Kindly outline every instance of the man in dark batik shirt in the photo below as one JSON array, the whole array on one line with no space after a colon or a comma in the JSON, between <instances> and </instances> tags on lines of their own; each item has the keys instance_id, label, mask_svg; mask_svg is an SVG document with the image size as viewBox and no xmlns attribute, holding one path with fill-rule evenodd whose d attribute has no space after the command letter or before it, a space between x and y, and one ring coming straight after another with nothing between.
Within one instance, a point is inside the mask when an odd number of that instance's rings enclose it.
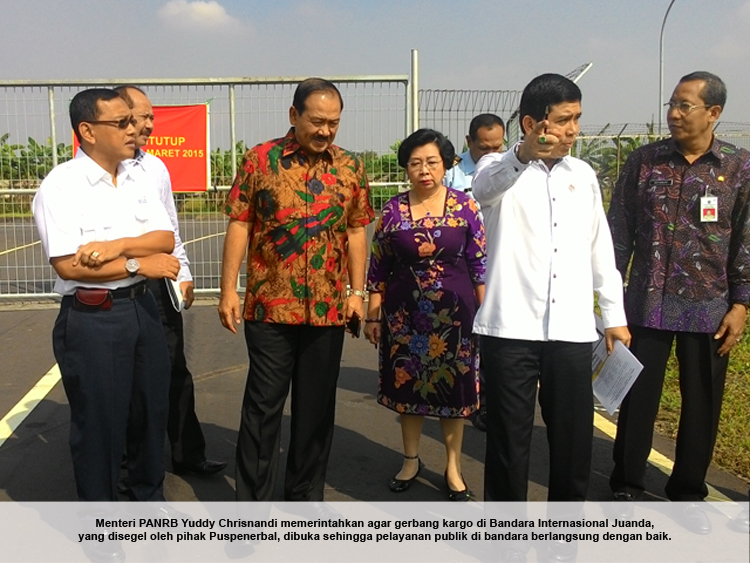
<instances>
[{"instance_id":1,"label":"man in dark batik shirt","mask_svg":"<svg viewBox=\"0 0 750 563\"><path fill-rule=\"evenodd\" d=\"M621 406L614 450L615 465L610 481L616 500L634 500L644 491L644 475L668 357L675 337L682 402L674 468L665 489L668 499L693 503L704 499L708 492L704 482L716 438L729 352L741 339L750 300L750 152L715 139L713 130L726 101L726 87L720 78L704 71L683 76L666 105L671 138L636 149L628 160L614 190L609 217L619 270L625 276L632 255L633 259L624 302L633 339L631 349L645 367ZM687 506L683 521L694 531L707 534L711 527L699 504Z\"/></svg>"}]
</instances>

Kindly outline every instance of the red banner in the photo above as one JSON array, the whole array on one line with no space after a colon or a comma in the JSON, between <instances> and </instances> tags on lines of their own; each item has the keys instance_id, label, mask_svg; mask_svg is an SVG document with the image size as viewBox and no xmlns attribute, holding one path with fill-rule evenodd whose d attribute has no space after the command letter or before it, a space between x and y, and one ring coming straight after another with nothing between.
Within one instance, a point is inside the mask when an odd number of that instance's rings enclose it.
<instances>
[{"instance_id":1,"label":"red banner","mask_svg":"<svg viewBox=\"0 0 750 563\"><path fill-rule=\"evenodd\" d=\"M205 191L210 184L210 162L208 134L208 104L186 106L154 106L155 123L153 132L143 150L162 159L170 173L173 191L180 192Z\"/></svg>"},{"instance_id":2,"label":"red banner","mask_svg":"<svg viewBox=\"0 0 750 563\"><path fill-rule=\"evenodd\" d=\"M173 192L185 192L206 191L210 184L210 153L208 133L208 104L183 106L154 106L154 130L143 150L160 158L165 164L170 174ZM74 154L78 147L78 142L74 135Z\"/></svg>"}]
</instances>

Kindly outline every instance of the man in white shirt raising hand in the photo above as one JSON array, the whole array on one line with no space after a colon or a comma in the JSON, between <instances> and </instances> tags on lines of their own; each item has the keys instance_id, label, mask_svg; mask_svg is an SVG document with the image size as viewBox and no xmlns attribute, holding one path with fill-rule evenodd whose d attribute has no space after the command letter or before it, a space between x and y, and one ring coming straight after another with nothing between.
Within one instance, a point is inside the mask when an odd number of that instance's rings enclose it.
<instances>
[{"instance_id":1,"label":"man in white shirt raising hand","mask_svg":"<svg viewBox=\"0 0 750 563\"><path fill-rule=\"evenodd\" d=\"M607 348L611 351L617 339L628 345L630 341L623 305L622 279L616 268L611 238L602 205L596 174L588 164L568 155L578 135L582 92L571 80L556 74L544 74L533 79L524 90L520 105L520 123L526 137L503 154L488 154L479 161L473 182L473 195L482 207L487 238L487 295L475 318L474 331L481 335L482 364L486 371L487 417L488 434L485 467L485 501L526 501L529 460L537 387L550 450L549 501L584 501L590 476L593 429L592 342L596 340L593 292L597 293L606 331Z\"/></svg>"}]
</instances>

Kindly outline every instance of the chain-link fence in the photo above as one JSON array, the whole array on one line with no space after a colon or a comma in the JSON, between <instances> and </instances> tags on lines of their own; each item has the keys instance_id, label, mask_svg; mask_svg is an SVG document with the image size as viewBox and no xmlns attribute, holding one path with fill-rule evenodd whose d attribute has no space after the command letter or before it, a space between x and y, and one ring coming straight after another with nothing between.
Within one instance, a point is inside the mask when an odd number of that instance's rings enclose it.
<instances>
[{"instance_id":1,"label":"chain-link fence","mask_svg":"<svg viewBox=\"0 0 750 563\"><path fill-rule=\"evenodd\" d=\"M68 101L82 88L94 86L115 86L123 81L59 82L38 83L0 81L0 297L35 297L51 295L54 274L41 249L32 220L30 204L38 184L56 163L71 158L72 133L67 116ZM198 291L216 291L219 286L221 253L226 220L221 206L245 148L284 134L288 127L288 111L294 89L301 78L158 81L140 80L134 83L145 90L155 105L210 104L211 189L204 193L175 194L181 228ZM330 78L341 90L345 106L337 143L362 155L370 181L373 207L380 209L385 201L407 186L396 160L397 145L409 129L409 84L407 76ZM510 142L518 137L516 112L521 91L420 90L418 111L420 126L438 129L451 139L460 153L471 119L479 113L496 113L508 123L506 136ZM597 172L606 200L628 155L637 147L657 139L651 124L615 124L603 126L585 126L572 153L589 162ZM750 150L750 124L720 123L715 130L717 137Z\"/></svg>"},{"instance_id":2,"label":"chain-link fence","mask_svg":"<svg viewBox=\"0 0 750 563\"><path fill-rule=\"evenodd\" d=\"M597 173L604 201L609 201L612 190L628 157L636 148L668 136L668 133L661 136L655 133L654 124L642 123L637 124L629 123L627 124L608 124L604 126L584 126L571 153L589 163ZM713 133L721 140L742 148L750 150L750 123L718 123Z\"/></svg>"},{"instance_id":3,"label":"chain-link fence","mask_svg":"<svg viewBox=\"0 0 750 563\"><path fill-rule=\"evenodd\" d=\"M506 124L506 138L509 133L508 126L513 127L512 116L519 104L521 92L513 90L420 90L419 105L420 126L436 129L448 137L454 145L456 152L461 153L465 148L465 137L468 133L470 121L477 115L484 113L493 113L502 118Z\"/></svg>"},{"instance_id":4,"label":"chain-link fence","mask_svg":"<svg viewBox=\"0 0 750 563\"><path fill-rule=\"evenodd\" d=\"M226 218L222 213L222 204L245 149L268 139L283 136L289 127L288 113L294 90L303 77L267 79L213 79L110 81L64 81L37 83L26 81L0 81L0 297L37 297L50 295L55 275L43 254L32 220L30 205L36 188L55 165L72 157L72 133L67 110L70 101L79 90L94 86L110 87L131 82L144 89L154 105L208 104L211 170L211 187L206 193L175 193L182 235L190 258L197 291L215 291L219 288L220 264ZM357 77L330 77L340 90L344 101L344 111L336 143L362 156L371 182L373 205L377 208L401 188L401 180L392 146L406 134L408 76L361 76Z\"/></svg>"}]
</instances>

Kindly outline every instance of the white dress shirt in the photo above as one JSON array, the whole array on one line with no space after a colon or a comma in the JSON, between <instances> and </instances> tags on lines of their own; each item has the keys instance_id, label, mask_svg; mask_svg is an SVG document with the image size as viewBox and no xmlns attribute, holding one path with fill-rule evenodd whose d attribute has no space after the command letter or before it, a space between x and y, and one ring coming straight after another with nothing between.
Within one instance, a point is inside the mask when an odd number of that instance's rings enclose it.
<instances>
[{"instance_id":1,"label":"white dress shirt","mask_svg":"<svg viewBox=\"0 0 750 563\"><path fill-rule=\"evenodd\" d=\"M161 230L171 231L172 227L166 212L151 181L147 180L144 174L120 164L117 170L117 187L113 183L111 175L85 154L83 150L79 150L76 158L59 165L52 170L43 181L32 203L33 214L41 242L48 259L75 254L80 246L93 241L107 241L127 237L136 237L152 231ZM74 280L64 280L58 276L55 282L54 291L62 295L73 294L78 286L113 289L131 285L146 278L139 276L106 282L82 282Z\"/></svg>"},{"instance_id":2,"label":"white dress shirt","mask_svg":"<svg viewBox=\"0 0 750 563\"><path fill-rule=\"evenodd\" d=\"M613 245L603 209L598 181L592 168L582 160L569 156L564 157L549 170L541 159L524 165L517 159L514 145L508 152L489 154L480 159L473 180L473 195L482 206L487 242L487 266L485 299L475 318L474 333L518 340L585 342L596 341L593 292L597 292L605 328L627 325L623 304L622 278L615 266Z\"/></svg>"},{"instance_id":3,"label":"white dress shirt","mask_svg":"<svg viewBox=\"0 0 750 563\"><path fill-rule=\"evenodd\" d=\"M169 217L175 237L175 247L172 254L179 260L181 266L177 278L178 283L193 281L186 252L180 236L179 223L171 185L171 180L168 169L160 158L139 149L135 158L123 162L127 166L133 166L139 168L155 181L159 196Z\"/></svg>"}]
</instances>

